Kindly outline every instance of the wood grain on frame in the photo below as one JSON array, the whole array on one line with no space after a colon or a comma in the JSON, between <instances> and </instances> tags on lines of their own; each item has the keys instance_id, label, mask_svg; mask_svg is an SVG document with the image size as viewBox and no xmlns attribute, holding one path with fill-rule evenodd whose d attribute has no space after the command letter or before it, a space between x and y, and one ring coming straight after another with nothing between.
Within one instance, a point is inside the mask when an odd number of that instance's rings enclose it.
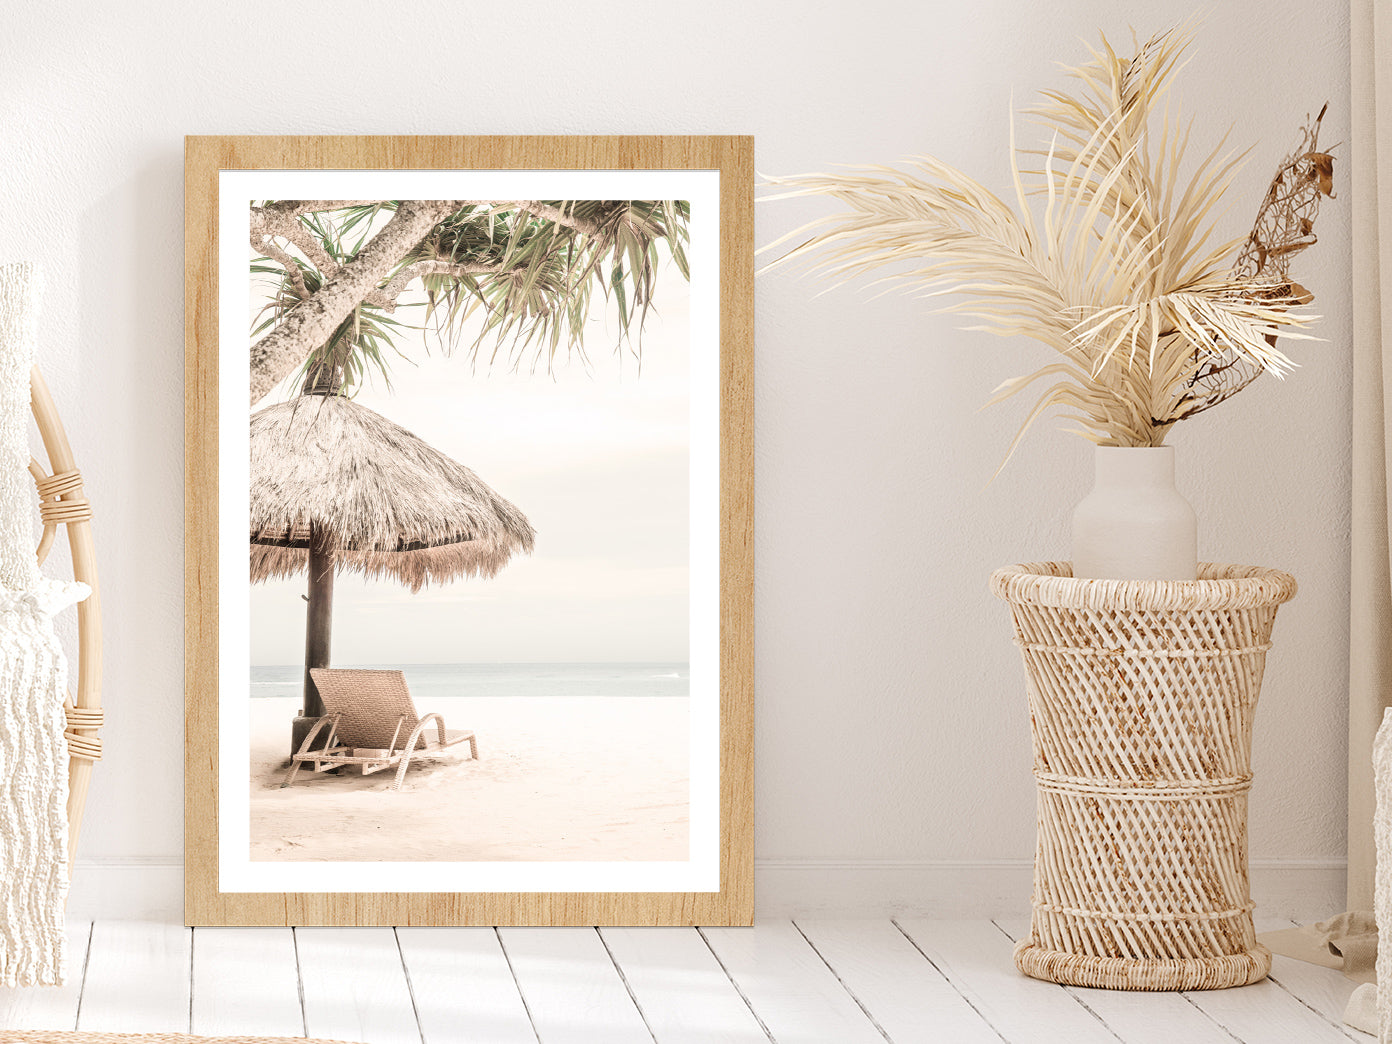
<instances>
[{"instance_id":1,"label":"wood grain on frame","mask_svg":"<svg viewBox=\"0 0 1392 1044\"><path fill-rule=\"evenodd\" d=\"M186 487L185 498L186 686L185 921L192 925L739 925L753 922L753 142L745 136L408 137L262 137L206 136L185 139L186 268ZM218 886L218 499L219 495L218 174L231 169L718 169L720 173L721 573L720 596L720 892L687 893L220 893Z\"/></svg>"}]
</instances>

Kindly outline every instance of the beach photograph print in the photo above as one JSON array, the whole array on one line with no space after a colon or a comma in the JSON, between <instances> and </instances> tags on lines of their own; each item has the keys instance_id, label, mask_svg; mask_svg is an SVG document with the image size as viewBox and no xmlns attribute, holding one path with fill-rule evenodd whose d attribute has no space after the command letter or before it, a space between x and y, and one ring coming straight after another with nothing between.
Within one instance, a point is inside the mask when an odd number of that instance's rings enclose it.
<instances>
[{"instance_id":1,"label":"beach photograph print","mask_svg":"<svg viewBox=\"0 0 1392 1044\"><path fill-rule=\"evenodd\" d=\"M718 891L719 519L718 174L700 171L223 171L220 180L222 302L221 523L220 863L223 891ZM242 363L228 349L231 320L241 323ZM248 398L249 424L233 422Z\"/></svg>"}]
</instances>

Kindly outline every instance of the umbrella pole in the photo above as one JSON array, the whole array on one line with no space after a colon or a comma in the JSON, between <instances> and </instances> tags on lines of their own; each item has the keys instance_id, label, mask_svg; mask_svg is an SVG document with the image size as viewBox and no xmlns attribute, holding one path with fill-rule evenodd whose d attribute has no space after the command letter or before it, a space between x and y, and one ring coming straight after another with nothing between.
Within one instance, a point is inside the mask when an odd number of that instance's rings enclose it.
<instances>
[{"instance_id":1,"label":"umbrella pole","mask_svg":"<svg viewBox=\"0 0 1392 1044\"><path fill-rule=\"evenodd\" d=\"M330 666L333 592L335 571L334 552L327 533L312 524L308 552L308 584L303 709L292 730L292 752L297 750L315 720L324 714L324 706L310 673L310 668Z\"/></svg>"}]
</instances>

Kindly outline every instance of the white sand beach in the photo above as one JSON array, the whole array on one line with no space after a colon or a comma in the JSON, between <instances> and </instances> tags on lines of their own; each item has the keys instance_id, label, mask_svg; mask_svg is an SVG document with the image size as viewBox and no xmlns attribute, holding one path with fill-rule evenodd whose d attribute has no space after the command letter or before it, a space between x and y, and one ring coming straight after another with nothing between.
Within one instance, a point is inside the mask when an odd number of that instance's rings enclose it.
<instances>
[{"instance_id":1,"label":"white sand beach","mask_svg":"<svg viewBox=\"0 0 1392 1044\"><path fill-rule=\"evenodd\" d=\"M251 699L250 858L255 861L390 860L683 860L688 858L688 699L603 697L466 697L417 701L418 712L440 712L450 730L471 729L477 732L480 760L469 760L467 743L437 757L413 760L401 792L391 792L394 770L366 776L300 773L292 787L280 788L288 764L289 724L299 704L298 698Z\"/></svg>"}]
</instances>

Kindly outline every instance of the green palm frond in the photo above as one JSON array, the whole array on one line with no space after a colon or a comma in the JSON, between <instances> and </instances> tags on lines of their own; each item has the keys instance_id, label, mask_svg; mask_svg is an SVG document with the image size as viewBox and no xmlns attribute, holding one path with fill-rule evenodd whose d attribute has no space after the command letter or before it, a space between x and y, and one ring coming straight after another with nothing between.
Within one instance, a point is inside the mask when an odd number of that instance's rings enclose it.
<instances>
[{"instance_id":1,"label":"green palm frond","mask_svg":"<svg viewBox=\"0 0 1392 1044\"><path fill-rule=\"evenodd\" d=\"M522 366L551 368L560 352L574 352L584 362L586 336L594 322L592 306L598 301L612 302L618 317L615 348L629 347L640 356L642 331L653 306L660 271L671 265L687 280L690 206L687 201L603 200L541 201L564 219L543 218L512 204L466 206L442 220L419 246L401 259L380 286L384 287L422 260L457 265L459 272L432 272L418 277L426 295L418 324L406 324L393 317L395 311L365 300L305 363L307 369L330 357L343 360L346 389L354 390L368 373L379 373L388 383L391 358L401 356L402 332L416 330L448 351L461 347L471 358ZM302 215L298 221L337 266L353 260L400 201L382 202ZM303 303L294 279L273 259L256 258L251 272L271 278L270 298L253 323L253 337L276 325ZM310 296L323 285L324 276L297 254L291 256Z\"/></svg>"},{"instance_id":2,"label":"green palm frond","mask_svg":"<svg viewBox=\"0 0 1392 1044\"><path fill-rule=\"evenodd\" d=\"M650 311L664 254L689 279L685 250L689 239L689 204L685 201L543 201L597 228L587 232L519 210L493 211L469 207L442 222L431 239L401 265L424 259L497 266L497 273L465 277L435 276L425 278L430 326L448 348L461 345L475 358L486 343L493 346L489 361L504 357L511 366L552 364L562 348L584 357L586 326L596 294L615 303L620 328L615 343L641 349L641 330ZM463 341L465 326L478 310L484 318L472 341Z\"/></svg>"}]
</instances>

